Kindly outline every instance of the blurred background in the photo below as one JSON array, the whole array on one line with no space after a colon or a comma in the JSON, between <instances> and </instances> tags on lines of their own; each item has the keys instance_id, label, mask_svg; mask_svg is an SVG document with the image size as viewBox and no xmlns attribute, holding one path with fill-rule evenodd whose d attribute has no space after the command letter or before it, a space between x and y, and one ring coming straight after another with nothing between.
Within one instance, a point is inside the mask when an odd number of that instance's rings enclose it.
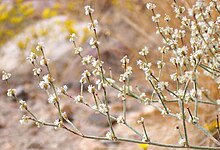
<instances>
[{"instance_id":1,"label":"blurred background","mask_svg":"<svg viewBox=\"0 0 220 150\"><path fill-rule=\"evenodd\" d=\"M20 98L26 100L31 109L40 119L52 122L57 118L56 110L47 103L47 94L38 89L38 79L32 75L32 67L25 59L31 51L35 52L35 47L40 40L44 42L46 55L50 60L50 67L58 85L68 84L71 95L78 95L80 87L79 83L80 75L83 70L79 57L75 56L73 50L73 46L69 41L69 34L76 33L79 38L77 44L83 47L85 50L84 54L96 55L90 48L88 43L90 38L93 34L88 30L87 25L89 18L84 13L84 5L90 5L95 9L94 16L99 22L99 27L98 34L101 44L101 54L106 68L112 67L113 76L118 81L118 75L123 72L120 69L120 59L126 54L131 60L131 64L134 68L135 75L132 76L131 83L144 91L147 95L151 95L152 89L144 80L144 75L136 65L136 60L139 58L138 53L144 46L148 46L150 50L149 59L155 68L157 61L161 56L157 49L158 46L162 46L162 40L160 36L155 33L156 29L154 24L151 20L151 12L147 11L145 6L147 2L152 2L158 5L156 11L164 15L165 13L174 18L173 10L171 6L173 0L163 0L163 2L156 0L0 0L0 71L5 70L12 73L11 86L17 89ZM1 80L0 93L0 149L5 150L32 150L30 149L55 150L59 149L68 150L108 150L106 149L119 150L123 149L132 150L144 149L137 144L121 143L114 143L103 141L97 141L79 138L65 131L46 127L37 128L34 124L24 125L19 125L19 120L22 116L19 110L19 105L14 101L4 96L6 92L7 86ZM178 144L178 133L174 126L182 124L179 121L162 117L159 112L152 107L148 106L144 106L131 99L128 103L128 122L141 132L141 127L136 123L140 116L144 116L146 121L146 125L152 140L157 142ZM80 105L77 105L67 98L62 98L62 109L70 115L73 122L84 132L93 135L104 136L108 129L108 123L104 117ZM208 139L199 131L189 124L189 137L193 144L204 145L212 145ZM216 108L212 106L201 106L199 112L202 113L200 122L204 125L212 122L215 118ZM113 115L120 115L122 108L121 100L117 100L117 93L113 90L109 90L109 95ZM130 130L121 125L114 123L114 127L118 135L127 137L138 138ZM211 80L207 79L205 86L213 91L211 96L215 98L219 96L218 91L214 88L214 84ZM165 74L161 79L169 81L172 70L168 65L165 69ZM188 0L178 0L179 4L188 8L195 2ZM178 21L174 19L170 25L174 27L180 25ZM159 149L169 149L149 146L148 150ZM172 104L174 112L178 107ZM165 60L170 58L166 55ZM162 20L161 25L165 24ZM214 125L209 128L212 130Z\"/></svg>"}]
</instances>

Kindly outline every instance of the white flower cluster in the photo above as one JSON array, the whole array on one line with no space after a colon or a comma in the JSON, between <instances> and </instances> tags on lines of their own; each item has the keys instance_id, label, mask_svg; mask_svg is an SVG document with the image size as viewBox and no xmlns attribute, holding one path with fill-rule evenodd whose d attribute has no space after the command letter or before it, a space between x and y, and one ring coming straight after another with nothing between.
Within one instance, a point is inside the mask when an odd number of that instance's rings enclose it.
<instances>
[{"instance_id":1,"label":"white flower cluster","mask_svg":"<svg viewBox=\"0 0 220 150\"><path fill-rule=\"evenodd\" d=\"M11 73L8 73L4 71L2 71L2 80L5 81L3 80L7 80L11 77Z\"/></svg>"},{"instance_id":2,"label":"white flower cluster","mask_svg":"<svg viewBox=\"0 0 220 150\"><path fill-rule=\"evenodd\" d=\"M138 124L140 124L144 123L144 118L142 117L141 116L140 120L137 121Z\"/></svg>"},{"instance_id":3,"label":"white flower cluster","mask_svg":"<svg viewBox=\"0 0 220 150\"><path fill-rule=\"evenodd\" d=\"M100 42L93 38L91 38L89 43L92 49L93 47L93 49L97 48L97 47L100 43Z\"/></svg>"},{"instance_id":4,"label":"white flower cluster","mask_svg":"<svg viewBox=\"0 0 220 150\"><path fill-rule=\"evenodd\" d=\"M146 5L147 9L151 10L156 8L156 5L152 3L147 3Z\"/></svg>"},{"instance_id":5,"label":"white flower cluster","mask_svg":"<svg viewBox=\"0 0 220 150\"><path fill-rule=\"evenodd\" d=\"M16 96L16 89L8 89L7 92L7 96L12 97Z\"/></svg>"},{"instance_id":6,"label":"white flower cluster","mask_svg":"<svg viewBox=\"0 0 220 150\"><path fill-rule=\"evenodd\" d=\"M148 47L145 46L139 53L140 55L145 56L149 53Z\"/></svg>"},{"instance_id":7,"label":"white flower cluster","mask_svg":"<svg viewBox=\"0 0 220 150\"><path fill-rule=\"evenodd\" d=\"M107 104L100 104L99 107L99 111L105 114L108 112L109 109L110 108L105 105Z\"/></svg>"},{"instance_id":8,"label":"white flower cluster","mask_svg":"<svg viewBox=\"0 0 220 150\"><path fill-rule=\"evenodd\" d=\"M79 95L75 97L74 100L77 104L80 103L82 103L84 101L84 97L80 95Z\"/></svg>"},{"instance_id":9,"label":"white flower cluster","mask_svg":"<svg viewBox=\"0 0 220 150\"><path fill-rule=\"evenodd\" d=\"M41 42L38 42L37 46L36 47L37 52L38 51L42 51L44 47L43 44L45 43Z\"/></svg>"},{"instance_id":10,"label":"white flower cluster","mask_svg":"<svg viewBox=\"0 0 220 150\"><path fill-rule=\"evenodd\" d=\"M21 100L19 101L20 105L20 110L22 111L27 109L27 105L25 101L23 100Z\"/></svg>"},{"instance_id":11,"label":"white flower cluster","mask_svg":"<svg viewBox=\"0 0 220 150\"><path fill-rule=\"evenodd\" d=\"M56 129L57 129L61 127L62 125L62 121L59 120L61 119L56 119L54 122L55 127L53 128Z\"/></svg>"},{"instance_id":12,"label":"white flower cluster","mask_svg":"<svg viewBox=\"0 0 220 150\"><path fill-rule=\"evenodd\" d=\"M117 119L117 123L120 124L124 124L125 123L124 118L123 116L119 116Z\"/></svg>"},{"instance_id":13,"label":"white flower cluster","mask_svg":"<svg viewBox=\"0 0 220 150\"><path fill-rule=\"evenodd\" d=\"M20 120L20 122L23 126L23 124L27 124L29 121L29 117L25 115L24 114Z\"/></svg>"},{"instance_id":14,"label":"white flower cluster","mask_svg":"<svg viewBox=\"0 0 220 150\"><path fill-rule=\"evenodd\" d=\"M36 60L38 56L34 53L32 51L26 59L30 61L29 62L33 64Z\"/></svg>"},{"instance_id":15,"label":"white flower cluster","mask_svg":"<svg viewBox=\"0 0 220 150\"><path fill-rule=\"evenodd\" d=\"M69 41L73 43L74 42L76 41L77 37L75 33L72 33L70 36Z\"/></svg>"},{"instance_id":16,"label":"white flower cluster","mask_svg":"<svg viewBox=\"0 0 220 150\"><path fill-rule=\"evenodd\" d=\"M121 59L122 67L123 69L124 67L125 71L122 75L121 73L120 76L119 81L121 82L125 82L129 77L132 73L132 68L133 67L129 66L129 58L128 60L127 55L125 56Z\"/></svg>"},{"instance_id":17,"label":"white flower cluster","mask_svg":"<svg viewBox=\"0 0 220 150\"><path fill-rule=\"evenodd\" d=\"M57 90L58 95L65 94L63 95L67 94L68 87L66 86L68 85L63 85L63 86L57 89Z\"/></svg>"},{"instance_id":18,"label":"white flower cluster","mask_svg":"<svg viewBox=\"0 0 220 150\"><path fill-rule=\"evenodd\" d=\"M54 82L56 80L49 74L43 76L43 80L42 81L41 80L39 84L40 88L46 91L49 89L50 89L50 84Z\"/></svg>"},{"instance_id":19,"label":"white flower cluster","mask_svg":"<svg viewBox=\"0 0 220 150\"><path fill-rule=\"evenodd\" d=\"M59 98L55 93L50 95L49 94L48 102L50 103L54 103L58 101L59 99Z\"/></svg>"},{"instance_id":20,"label":"white flower cluster","mask_svg":"<svg viewBox=\"0 0 220 150\"><path fill-rule=\"evenodd\" d=\"M108 131L106 134L106 138L108 138L110 140L114 140L115 137L114 136L111 131Z\"/></svg>"},{"instance_id":21,"label":"white flower cluster","mask_svg":"<svg viewBox=\"0 0 220 150\"><path fill-rule=\"evenodd\" d=\"M94 12L94 9L91 8L91 6L87 5L83 8L85 8L85 15L88 15Z\"/></svg>"}]
</instances>

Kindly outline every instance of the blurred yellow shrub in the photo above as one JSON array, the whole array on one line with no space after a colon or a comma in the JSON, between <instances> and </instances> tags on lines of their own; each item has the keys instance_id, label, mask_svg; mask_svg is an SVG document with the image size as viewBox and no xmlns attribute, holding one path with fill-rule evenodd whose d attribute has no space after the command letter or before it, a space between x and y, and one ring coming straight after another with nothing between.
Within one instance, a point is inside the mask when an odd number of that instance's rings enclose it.
<instances>
[{"instance_id":1,"label":"blurred yellow shrub","mask_svg":"<svg viewBox=\"0 0 220 150\"><path fill-rule=\"evenodd\" d=\"M24 24L26 24L29 20L29 22L31 21L30 19L33 15L35 10L31 2L25 2L22 0L17 0L13 3L5 3L1 2L0 5L0 40L0 46L6 42L7 40L15 35L19 32L19 30L23 29Z\"/></svg>"}]
</instances>

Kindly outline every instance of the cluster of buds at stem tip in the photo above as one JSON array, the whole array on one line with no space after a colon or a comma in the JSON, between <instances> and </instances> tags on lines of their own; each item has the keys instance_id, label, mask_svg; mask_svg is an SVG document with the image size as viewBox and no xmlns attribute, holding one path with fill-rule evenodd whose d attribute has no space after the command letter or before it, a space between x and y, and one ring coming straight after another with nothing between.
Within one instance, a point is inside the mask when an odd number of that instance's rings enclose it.
<instances>
[{"instance_id":1,"label":"cluster of buds at stem tip","mask_svg":"<svg viewBox=\"0 0 220 150\"><path fill-rule=\"evenodd\" d=\"M43 42L38 42L37 46L36 47L37 52L38 51L42 51L44 47L43 44Z\"/></svg>"},{"instance_id":2,"label":"cluster of buds at stem tip","mask_svg":"<svg viewBox=\"0 0 220 150\"><path fill-rule=\"evenodd\" d=\"M90 7L92 6L87 5L84 7L85 11L85 15L88 15L93 13L94 11L95 10Z\"/></svg>"},{"instance_id":3,"label":"cluster of buds at stem tip","mask_svg":"<svg viewBox=\"0 0 220 150\"><path fill-rule=\"evenodd\" d=\"M2 79L3 81L7 81L11 76L11 73L8 73L4 71L2 71Z\"/></svg>"}]
</instances>

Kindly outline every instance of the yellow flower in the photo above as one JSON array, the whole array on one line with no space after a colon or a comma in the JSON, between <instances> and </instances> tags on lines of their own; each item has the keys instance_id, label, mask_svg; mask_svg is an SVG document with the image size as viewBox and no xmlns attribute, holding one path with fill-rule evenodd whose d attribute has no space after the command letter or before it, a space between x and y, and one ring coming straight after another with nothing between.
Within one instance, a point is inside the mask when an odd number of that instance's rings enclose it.
<instances>
[{"instance_id":1,"label":"yellow flower","mask_svg":"<svg viewBox=\"0 0 220 150\"><path fill-rule=\"evenodd\" d=\"M149 146L148 144L138 144L139 147L143 150L147 150Z\"/></svg>"},{"instance_id":2,"label":"yellow flower","mask_svg":"<svg viewBox=\"0 0 220 150\"><path fill-rule=\"evenodd\" d=\"M204 129L205 128L211 132L215 131L216 130L217 122L218 121L214 120L213 121L204 125ZM220 127L220 122L219 125Z\"/></svg>"},{"instance_id":3,"label":"yellow flower","mask_svg":"<svg viewBox=\"0 0 220 150\"><path fill-rule=\"evenodd\" d=\"M42 13L42 18L46 19L49 18L50 18L57 15L57 12L54 10L49 9L51 8L45 8Z\"/></svg>"}]
</instances>

